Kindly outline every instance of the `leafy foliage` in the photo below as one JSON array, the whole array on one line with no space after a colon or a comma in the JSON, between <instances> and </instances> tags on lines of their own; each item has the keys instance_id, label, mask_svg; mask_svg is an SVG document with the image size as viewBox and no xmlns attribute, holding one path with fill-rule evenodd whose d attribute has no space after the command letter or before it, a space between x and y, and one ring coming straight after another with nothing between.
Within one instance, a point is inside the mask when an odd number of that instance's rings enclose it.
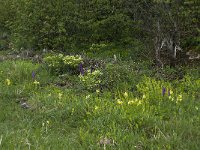
<instances>
[{"instance_id":1,"label":"leafy foliage","mask_svg":"<svg viewBox=\"0 0 200 150\"><path fill-rule=\"evenodd\" d=\"M58 74L62 74L68 72L68 73L77 74L78 72L78 66L83 62L83 58L82 60L81 56L77 55L76 56L70 55L71 56L67 55L65 56L62 54L56 54L58 55L46 56L44 59L45 64L46 64L52 73Z\"/></svg>"},{"instance_id":2,"label":"leafy foliage","mask_svg":"<svg viewBox=\"0 0 200 150\"><path fill-rule=\"evenodd\" d=\"M86 89L91 90L89 91L99 90L100 86L102 82L101 78L102 74L103 73L99 70L98 70L90 71L92 70L87 70L87 72L83 75L80 74L79 77L80 80Z\"/></svg>"}]
</instances>

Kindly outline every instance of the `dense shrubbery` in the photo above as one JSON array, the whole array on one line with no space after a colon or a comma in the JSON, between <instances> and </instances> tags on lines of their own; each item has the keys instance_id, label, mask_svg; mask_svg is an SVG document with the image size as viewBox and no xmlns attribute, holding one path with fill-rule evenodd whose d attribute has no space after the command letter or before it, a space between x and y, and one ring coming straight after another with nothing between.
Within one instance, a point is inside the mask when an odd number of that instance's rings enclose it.
<instances>
[{"instance_id":1,"label":"dense shrubbery","mask_svg":"<svg viewBox=\"0 0 200 150\"><path fill-rule=\"evenodd\" d=\"M199 21L197 17L199 14L199 1L193 0L191 1L187 0L183 2L155 1L132 1L132 2L123 0L115 1L101 0L97 1L93 0L89 1L79 2L71 0L69 1L64 0L52 1L19 0L17 3L13 0L9 0L7 1L1 1L0 6L1 11L0 16L1 27L0 32L6 33L9 37L10 42L3 40L0 41L2 46L20 48L28 48L36 50L47 49L55 49L69 52L73 49L80 47L84 48L93 45L89 51L94 51L94 49L102 49L102 47L94 47L103 43L121 43L121 45L131 45L132 54L138 53L138 45L133 41L142 41L146 48L141 50L146 56L154 56L155 45L158 44L157 47L163 41L171 38L173 42L181 46L185 50L199 50L199 26L198 28ZM165 56L170 55L169 52L165 52L164 59L172 59ZM151 40L156 38L161 41L156 42ZM182 51L180 57L184 55Z\"/></svg>"},{"instance_id":2,"label":"dense shrubbery","mask_svg":"<svg viewBox=\"0 0 200 150\"><path fill-rule=\"evenodd\" d=\"M83 59L78 55L74 56L72 55L68 55L64 56L63 54L59 54L55 55L55 54L51 56L46 56L44 59L45 64L46 64L52 73L58 74L62 74L68 72L73 74L77 74L79 70L78 71L78 67L82 62L83 64Z\"/></svg>"},{"instance_id":3,"label":"dense shrubbery","mask_svg":"<svg viewBox=\"0 0 200 150\"><path fill-rule=\"evenodd\" d=\"M74 46L83 46L94 43L103 41L106 42L110 42L119 41L128 36L132 36L133 35L128 35L129 25L132 25L126 20L131 20L124 14L120 13L117 11L112 14L110 12L106 12L109 14L100 14L99 10L103 13L102 6L109 11L111 6L104 6L108 2L104 3L99 2L96 4L93 2L80 2L60 0L54 2L52 1L45 2L43 1L32 1L20 0L17 5L11 1L11 5L16 12L15 16L15 20L9 20L9 27L12 32L13 42L18 48L22 47L38 49L44 49L42 48L65 50ZM96 9L91 10L90 6ZM102 7L95 7L100 5Z\"/></svg>"}]
</instances>

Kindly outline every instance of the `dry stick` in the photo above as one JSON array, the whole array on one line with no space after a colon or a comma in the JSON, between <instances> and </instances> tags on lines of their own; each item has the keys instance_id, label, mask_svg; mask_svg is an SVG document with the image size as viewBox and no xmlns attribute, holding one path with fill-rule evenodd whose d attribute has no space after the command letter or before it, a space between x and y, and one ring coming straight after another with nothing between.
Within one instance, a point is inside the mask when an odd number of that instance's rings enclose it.
<instances>
[{"instance_id":1,"label":"dry stick","mask_svg":"<svg viewBox=\"0 0 200 150\"><path fill-rule=\"evenodd\" d=\"M161 48L160 44L161 36L160 37L161 31L160 27L160 23L158 20L157 25L157 29L158 31L157 32L158 34L156 38L155 39L155 47L156 53L155 51L156 56L156 60L160 63L159 64L163 70L163 63L160 59L160 52Z\"/></svg>"},{"instance_id":2,"label":"dry stick","mask_svg":"<svg viewBox=\"0 0 200 150\"><path fill-rule=\"evenodd\" d=\"M1 135L0 141L0 145L1 147L3 136L4 135Z\"/></svg>"}]
</instances>

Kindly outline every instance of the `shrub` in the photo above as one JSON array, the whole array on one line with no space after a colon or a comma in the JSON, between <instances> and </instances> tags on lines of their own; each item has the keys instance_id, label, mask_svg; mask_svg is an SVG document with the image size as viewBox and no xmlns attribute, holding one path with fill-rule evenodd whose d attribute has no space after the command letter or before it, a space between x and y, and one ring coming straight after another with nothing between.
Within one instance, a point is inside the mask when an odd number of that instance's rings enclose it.
<instances>
[{"instance_id":1,"label":"shrub","mask_svg":"<svg viewBox=\"0 0 200 150\"><path fill-rule=\"evenodd\" d=\"M85 88L89 90L93 90L98 89L100 85L102 82L101 78L102 74L103 73L99 70L96 70L92 72L91 70L88 70L85 75L81 75L80 73L79 77L81 82Z\"/></svg>"},{"instance_id":2,"label":"shrub","mask_svg":"<svg viewBox=\"0 0 200 150\"><path fill-rule=\"evenodd\" d=\"M73 56L71 56L67 55L69 56L64 56L62 60L63 60L64 64L71 68L75 68L78 67L79 64L83 62L83 60L79 55Z\"/></svg>"},{"instance_id":3,"label":"shrub","mask_svg":"<svg viewBox=\"0 0 200 150\"><path fill-rule=\"evenodd\" d=\"M107 64L103 70L103 75L102 77L103 81L102 85L107 88L110 89L116 89L116 88L120 90L125 90L123 89L130 90L135 90L135 87L137 83L138 83L140 79L138 75L139 73L140 72L136 70L138 70L141 68L136 68L140 65L138 64L133 62L129 63L127 63L124 61L120 62L112 63L107 63ZM142 75L143 73L141 72L140 74Z\"/></svg>"},{"instance_id":4,"label":"shrub","mask_svg":"<svg viewBox=\"0 0 200 150\"><path fill-rule=\"evenodd\" d=\"M58 55L48 56L44 58L44 61L47 65L51 72L55 72L58 73L63 70L64 63L63 62L63 55L61 54Z\"/></svg>"},{"instance_id":5,"label":"shrub","mask_svg":"<svg viewBox=\"0 0 200 150\"><path fill-rule=\"evenodd\" d=\"M77 74L78 72L78 65L82 63L83 61L83 60L80 55L72 56L68 56L70 55L65 56L62 54L57 54L59 55L48 56L44 58L44 62L46 63L48 68L49 68L52 73L61 74L62 74L66 72L74 74Z\"/></svg>"}]
</instances>

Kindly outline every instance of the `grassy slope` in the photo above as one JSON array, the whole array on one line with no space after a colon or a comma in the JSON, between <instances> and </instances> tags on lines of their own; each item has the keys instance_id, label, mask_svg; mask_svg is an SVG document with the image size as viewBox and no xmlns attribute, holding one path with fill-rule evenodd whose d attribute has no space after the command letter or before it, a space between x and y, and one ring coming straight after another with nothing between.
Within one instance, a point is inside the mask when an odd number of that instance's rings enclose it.
<instances>
[{"instance_id":1,"label":"grassy slope","mask_svg":"<svg viewBox=\"0 0 200 150\"><path fill-rule=\"evenodd\" d=\"M137 91L132 92L127 89L132 84L125 79L119 82L117 88L111 91L103 90L103 92L91 92L78 90L73 86L65 88L56 86L52 83L56 77L52 76L45 69L40 67L40 64L36 64L26 61L8 61L0 62L0 134L0 149L81 149L101 149L104 147L111 149L199 149L200 145L200 103L199 94L200 84L199 75L196 77L189 76L183 80L179 81L173 81L173 83L155 80L147 77L141 78L139 74L134 75L132 81L137 80ZM173 95L163 97L161 94L162 85L173 90ZM36 75L36 79L40 84L34 84L31 74L33 70L37 70ZM25 101L30 105L30 109L23 109L20 105L21 101ZM135 71L128 68L130 77ZM12 82L9 86L6 80L7 78ZM126 91L128 95L124 94Z\"/></svg>"}]
</instances>

